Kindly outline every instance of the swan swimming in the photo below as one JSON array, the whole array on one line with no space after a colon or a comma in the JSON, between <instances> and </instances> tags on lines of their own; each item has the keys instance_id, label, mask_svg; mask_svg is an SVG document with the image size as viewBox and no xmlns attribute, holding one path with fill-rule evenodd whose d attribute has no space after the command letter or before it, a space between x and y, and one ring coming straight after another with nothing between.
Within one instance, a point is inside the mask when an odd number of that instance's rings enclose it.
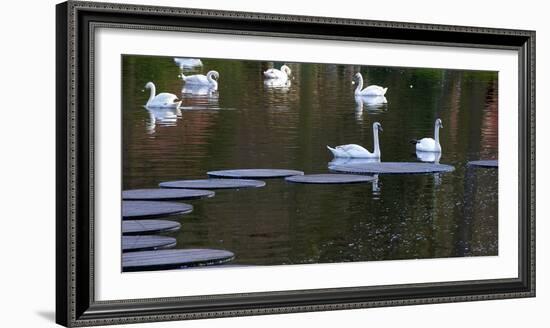
<instances>
[{"instance_id":1,"label":"swan swimming","mask_svg":"<svg viewBox=\"0 0 550 328\"><path fill-rule=\"evenodd\" d=\"M357 83L357 86L355 90L355 95L358 96L384 96L389 88L385 88L375 85L371 85L363 89L363 79L362 75L358 71L355 75L352 82L353 84Z\"/></svg>"},{"instance_id":2,"label":"swan swimming","mask_svg":"<svg viewBox=\"0 0 550 328\"><path fill-rule=\"evenodd\" d=\"M354 144L341 145L334 148L327 146L328 149L333 153L334 157L351 158L381 158L381 153L379 144L378 131L383 131L380 123L376 121L373 125L374 151L373 154L360 145Z\"/></svg>"},{"instance_id":3,"label":"swan swimming","mask_svg":"<svg viewBox=\"0 0 550 328\"><path fill-rule=\"evenodd\" d=\"M150 89L150 96L145 106L147 108L168 108L175 109L180 108L181 102L176 95L169 93L161 93L156 96L156 88L153 82L148 82L145 86L146 89Z\"/></svg>"},{"instance_id":4,"label":"swan swimming","mask_svg":"<svg viewBox=\"0 0 550 328\"><path fill-rule=\"evenodd\" d=\"M276 79L284 81L288 80L288 78L291 73L291 69L286 65L282 65L280 69L271 68L263 72L264 76L268 79Z\"/></svg>"},{"instance_id":5,"label":"swan swimming","mask_svg":"<svg viewBox=\"0 0 550 328\"><path fill-rule=\"evenodd\" d=\"M208 72L206 76L201 74L186 76L183 74L179 74L180 78L184 81L186 85L198 85L207 86L214 90L218 90L218 82L215 80L219 79L219 73L213 70Z\"/></svg>"},{"instance_id":6,"label":"swan swimming","mask_svg":"<svg viewBox=\"0 0 550 328\"><path fill-rule=\"evenodd\" d=\"M203 66L203 62L199 59L191 58L174 58L174 62L177 64L181 71L187 68L191 68L201 66Z\"/></svg>"},{"instance_id":7,"label":"swan swimming","mask_svg":"<svg viewBox=\"0 0 550 328\"><path fill-rule=\"evenodd\" d=\"M423 138L419 140L413 140L410 142L416 144L416 150L423 152L442 152L441 146L439 140L439 128L443 128L442 122L439 118L435 120L434 135L434 139L430 138Z\"/></svg>"}]
</instances>

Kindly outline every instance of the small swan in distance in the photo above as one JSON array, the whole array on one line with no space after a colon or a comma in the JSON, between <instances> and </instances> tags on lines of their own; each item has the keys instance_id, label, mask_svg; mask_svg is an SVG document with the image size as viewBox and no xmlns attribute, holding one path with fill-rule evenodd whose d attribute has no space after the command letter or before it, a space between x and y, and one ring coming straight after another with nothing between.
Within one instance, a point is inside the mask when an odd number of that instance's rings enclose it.
<instances>
[{"instance_id":1,"label":"small swan in distance","mask_svg":"<svg viewBox=\"0 0 550 328\"><path fill-rule=\"evenodd\" d=\"M264 76L268 79L276 79L284 81L287 81L291 73L291 69L286 65L282 65L280 69L271 68L263 72Z\"/></svg>"},{"instance_id":2,"label":"small swan in distance","mask_svg":"<svg viewBox=\"0 0 550 328\"><path fill-rule=\"evenodd\" d=\"M147 108L166 108L175 109L180 108L181 102L176 95L169 93L161 93L156 96L156 88L153 82L148 82L145 86L146 89L150 89L150 96L145 106Z\"/></svg>"},{"instance_id":3,"label":"small swan in distance","mask_svg":"<svg viewBox=\"0 0 550 328\"><path fill-rule=\"evenodd\" d=\"M434 134L434 138L423 138L419 140L411 140L411 143L414 143L416 146L416 150L422 152L442 152L441 146L439 140L439 128L443 128L442 122L439 118L435 120Z\"/></svg>"},{"instance_id":4,"label":"small swan in distance","mask_svg":"<svg viewBox=\"0 0 550 328\"><path fill-rule=\"evenodd\" d=\"M363 89L363 78L360 72L356 73L353 79L352 84L358 83L357 84L357 86L355 90L355 95L358 96L384 96L389 88L385 88L375 85L371 85Z\"/></svg>"},{"instance_id":5,"label":"small swan in distance","mask_svg":"<svg viewBox=\"0 0 550 328\"><path fill-rule=\"evenodd\" d=\"M333 153L334 157L353 158L381 158L381 153L379 144L378 131L383 131L380 123L376 122L373 125L374 151L372 153L367 150L363 147L359 145L355 144L350 144L337 146L333 148L329 146L326 147Z\"/></svg>"},{"instance_id":6,"label":"small swan in distance","mask_svg":"<svg viewBox=\"0 0 550 328\"><path fill-rule=\"evenodd\" d=\"M174 61L178 67L182 70L190 68L198 67L199 66L203 66L203 62L199 59L191 58L174 58Z\"/></svg>"},{"instance_id":7,"label":"small swan in distance","mask_svg":"<svg viewBox=\"0 0 550 328\"><path fill-rule=\"evenodd\" d=\"M206 76L201 74L186 76L184 74L180 74L180 78L184 81L186 85L198 85L207 86L214 90L218 90L218 82L215 80L219 79L219 73L213 70L208 72Z\"/></svg>"}]
</instances>

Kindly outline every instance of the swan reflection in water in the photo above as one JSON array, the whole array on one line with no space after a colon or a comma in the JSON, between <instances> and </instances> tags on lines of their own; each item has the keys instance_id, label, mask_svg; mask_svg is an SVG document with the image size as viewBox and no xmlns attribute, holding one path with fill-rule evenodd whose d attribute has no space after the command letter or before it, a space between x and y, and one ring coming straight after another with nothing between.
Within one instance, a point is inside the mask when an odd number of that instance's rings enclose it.
<instances>
[{"instance_id":1,"label":"swan reflection in water","mask_svg":"<svg viewBox=\"0 0 550 328\"><path fill-rule=\"evenodd\" d=\"M379 158L341 158L337 157L328 163L328 167L339 165L359 165L369 163L377 163L381 162ZM379 199L381 193L381 189L379 185L379 181L378 174L374 174L373 177L376 179L372 181L372 192L375 197L375 199Z\"/></svg>"},{"instance_id":2,"label":"swan reflection in water","mask_svg":"<svg viewBox=\"0 0 550 328\"><path fill-rule=\"evenodd\" d=\"M426 162L438 164L440 160L441 156L441 152L430 152L418 151L417 149L416 154L417 159L423 162Z\"/></svg>"},{"instance_id":3,"label":"swan reflection in water","mask_svg":"<svg viewBox=\"0 0 550 328\"><path fill-rule=\"evenodd\" d=\"M363 120L363 111L365 110L372 113L386 111L388 107L387 106L387 100L385 96L364 96L356 95L355 98L356 107L355 108L356 120Z\"/></svg>"},{"instance_id":4,"label":"swan reflection in water","mask_svg":"<svg viewBox=\"0 0 550 328\"><path fill-rule=\"evenodd\" d=\"M146 123L145 127L148 134L153 134L156 132L156 128L157 124L160 126L176 126L178 118L181 118L181 110L172 108L150 108L144 107L147 111L149 115L149 119Z\"/></svg>"},{"instance_id":5,"label":"swan reflection in water","mask_svg":"<svg viewBox=\"0 0 550 328\"><path fill-rule=\"evenodd\" d=\"M217 90L206 85L198 85L186 84L181 91L182 95L182 103L181 108L185 110L194 110L215 109L219 109L219 94Z\"/></svg>"},{"instance_id":6,"label":"swan reflection in water","mask_svg":"<svg viewBox=\"0 0 550 328\"><path fill-rule=\"evenodd\" d=\"M416 156L419 161L424 162L430 163L439 164L441 156L441 152L432 152L416 151ZM440 186L442 182L442 177L440 173L435 173L433 174L434 180L434 186Z\"/></svg>"}]
</instances>

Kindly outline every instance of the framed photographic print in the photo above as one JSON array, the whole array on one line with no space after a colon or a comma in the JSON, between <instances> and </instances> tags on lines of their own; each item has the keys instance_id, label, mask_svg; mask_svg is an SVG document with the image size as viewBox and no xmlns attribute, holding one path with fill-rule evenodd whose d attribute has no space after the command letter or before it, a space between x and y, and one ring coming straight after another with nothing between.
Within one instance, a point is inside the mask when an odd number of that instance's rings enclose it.
<instances>
[{"instance_id":1,"label":"framed photographic print","mask_svg":"<svg viewBox=\"0 0 550 328\"><path fill-rule=\"evenodd\" d=\"M73 1L57 5L57 323L67 326L98 325L512 298L535 296L535 31L250 13Z\"/></svg>"}]
</instances>

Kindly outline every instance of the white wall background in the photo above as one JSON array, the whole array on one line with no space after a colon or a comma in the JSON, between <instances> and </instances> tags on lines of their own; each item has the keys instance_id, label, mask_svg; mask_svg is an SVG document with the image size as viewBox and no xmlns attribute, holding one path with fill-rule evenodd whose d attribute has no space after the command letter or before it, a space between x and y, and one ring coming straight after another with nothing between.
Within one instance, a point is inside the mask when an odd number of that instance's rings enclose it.
<instances>
[{"instance_id":1,"label":"white wall background","mask_svg":"<svg viewBox=\"0 0 550 328\"><path fill-rule=\"evenodd\" d=\"M55 35L54 6L57 1L48 0L6 1L1 12L0 86L3 91L0 110L3 115L0 130L0 259L0 299L2 311L0 322L2 327L54 327L55 193L54 57ZM548 240L544 236L550 232L548 220L549 203L544 192L545 182L549 182L544 163L548 158L545 143L550 134L544 127L548 119L550 79L544 72L549 72L550 44L550 28L545 1L526 0L521 2L465 0L445 1L425 1L387 0L378 2L342 0L332 2L283 0L265 2L250 0L234 0L230 2L221 0L200 1L186 0L118 0L123 2L219 9L415 22L529 29L537 30L537 48L538 124L537 139L539 143L537 160L538 164L537 249L537 298L527 299L446 304L250 317L133 325L131 327L279 327L311 326L332 327L343 324L376 327L401 325L431 327L516 327L520 326L541 327L548 325L547 312L550 304Z\"/></svg>"}]
</instances>

